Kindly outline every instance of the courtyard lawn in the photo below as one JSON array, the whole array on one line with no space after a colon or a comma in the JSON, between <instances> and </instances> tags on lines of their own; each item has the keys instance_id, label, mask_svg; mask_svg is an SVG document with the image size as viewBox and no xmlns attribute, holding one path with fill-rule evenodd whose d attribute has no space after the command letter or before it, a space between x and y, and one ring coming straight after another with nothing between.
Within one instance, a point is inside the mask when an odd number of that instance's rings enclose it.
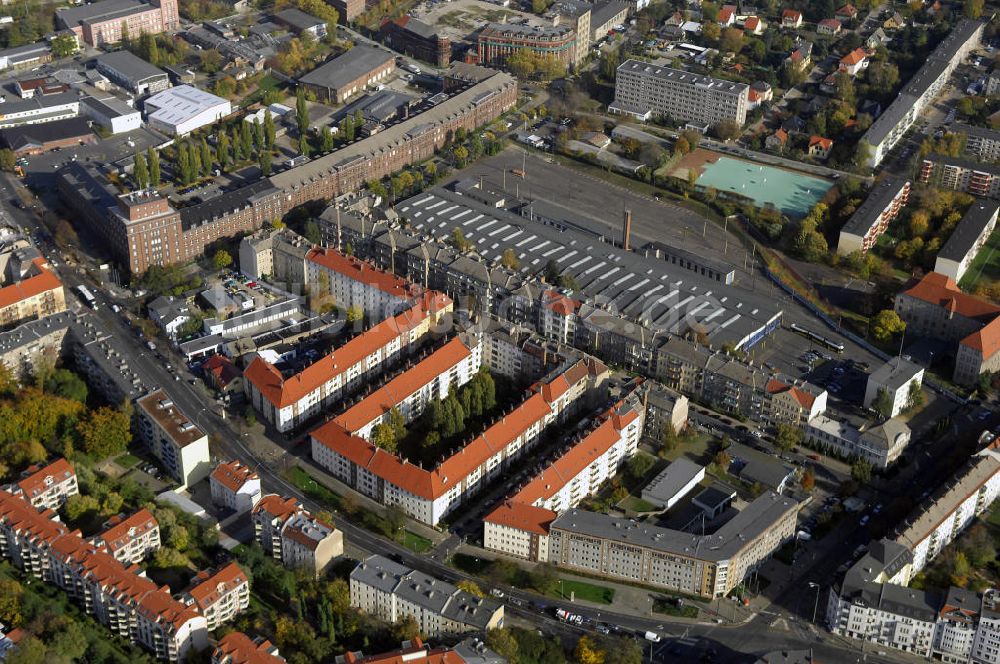
<instances>
[{"instance_id":1,"label":"courtyard lawn","mask_svg":"<svg viewBox=\"0 0 1000 664\"><path fill-rule=\"evenodd\" d=\"M424 553L428 551L432 548L433 544L431 540L408 530L404 530L401 544L416 553Z\"/></svg>"},{"instance_id":2,"label":"courtyard lawn","mask_svg":"<svg viewBox=\"0 0 1000 664\"><path fill-rule=\"evenodd\" d=\"M1000 231L995 230L987 240L960 281L960 285L963 290L973 293L980 284L987 284L993 281L1000 280Z\"/></svg>"},{"instance_id":3,"label":"courtyard lawn","mask_svg":"<svg viewBox=\"0 0 1000 664\"><path fill-rule=\"evenodd\" d=\"M115 463L125 470L127 470L135 466L142 460L130 453L125 453L115 459Z\"/></svg>"},{"instance_id":4,"label":"courtyard lawn","mask_svg":"<svg viewBox=\"0 0 1000 664\"><path fill-rule=\"evenodd\" d=\"M654 603L653 608L653 612L677 617L692 618L697 618L699 614L699 610L697 606L687 603L680 607L677 606L677 600L673 599L657 599Z\"/></svg>"},{"instance_id":5,"label":"courtyard lawn","mask_svg":"<svg viewBox=\"0 0 1000 664\"><path fill-rule=\"evenodd\" d=\"M581 581L561 579L550 596L558 598L582 600L595 603L608 604L612 603L615 591L611 588Z\"/></svg>"},{"instance_id":6,"label":"courtyard lawn","mask_svg":"<svg viewBox=\"0 0 1000 664\"><path fill-rule=\"evenodd\" d=\"M340 496L334 492L319 484L308 472L301 468L296 466L291 468L287 473L287 478L299 489L311 498L327 505L331 508L340 508Z\"/></svg>"}]
</instances>

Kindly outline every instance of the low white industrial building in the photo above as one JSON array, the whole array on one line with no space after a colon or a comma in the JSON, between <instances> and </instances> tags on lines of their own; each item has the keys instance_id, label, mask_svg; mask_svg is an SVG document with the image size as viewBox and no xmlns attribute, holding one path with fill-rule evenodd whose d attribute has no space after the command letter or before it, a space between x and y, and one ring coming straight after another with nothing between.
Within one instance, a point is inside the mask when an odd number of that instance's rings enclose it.
<instances>
[{"instance_id":1,"label":"low white industrial building","mask_svg":"<svg viewBox=\"0 0 1000 664\"><path fill-rule=\"evenodd\" d=\"M150 127L175 136L183 136L201 127L211 124L232 113L230 101L186 84L165 90L147 99L144 104L147 121Z\"/></svg>"}]
</instances>

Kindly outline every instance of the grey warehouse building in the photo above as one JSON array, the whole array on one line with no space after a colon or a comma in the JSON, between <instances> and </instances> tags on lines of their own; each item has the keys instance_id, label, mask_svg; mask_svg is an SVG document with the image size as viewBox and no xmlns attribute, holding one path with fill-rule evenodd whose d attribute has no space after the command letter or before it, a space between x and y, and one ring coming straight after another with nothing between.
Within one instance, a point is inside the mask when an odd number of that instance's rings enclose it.
<instances>
[{"instance_id":1,"label":"grey warehouse building","mask_svg":"<svg viewBox=\"0 0 1000 664\"><path fill-rule=\"evenodd\" d=\"M164 90L169 87L170 83L168 73L125 50L120 50L99 56L96 61L96 69L115 83L138 95L150 94Z\"/></svg>"}]
</instances>

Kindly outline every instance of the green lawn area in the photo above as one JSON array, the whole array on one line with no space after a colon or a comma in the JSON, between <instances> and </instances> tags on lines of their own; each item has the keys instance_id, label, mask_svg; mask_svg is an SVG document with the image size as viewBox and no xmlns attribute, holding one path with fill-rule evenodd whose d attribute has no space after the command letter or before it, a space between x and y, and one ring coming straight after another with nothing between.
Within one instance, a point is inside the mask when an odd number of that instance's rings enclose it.
<instances>
[{"instance_id":1,"label":"green lawn area","mask_svg":"<svg viewBox=\"0 0 1000 664\"><path fill-rule=\"evenodd\" d=\"M653 612L678 617L693 618L697 618L699 614L699 610L697 606L686 602L682 607L678 607L675 599L657 599L653 604Z\"/></svg>"},{"instance_id":2,"label":"green lawn area","mask_svg":"<svg viewBox=\"0 0 1000 664\"><path fill-rule=\"evenodd\" d=\"M125 453L115 459L115 463L122 468L127 470L135 466L140 463L141 459L129 453Z\"/></svg>"},{"instance_id":3,"label":"green lawn area","mask_svg":"<svg viewBox=\"0 0 1000 664\"><path fill-rule=\"evenodd\" d=\"M614 597L614 589L593 584L587 582L563 579L557 584L555 589L550 595L557 598L568 599L576 599L605 604L611 604Z\"/></svg>"},{"instance_id":4,"label":"green lawn area","mask_svg":"<svg viewBox=\"0 0 1000 664\"><path fill-rule=\"evenodd\" d=\"M1000 280L1000 230L995 230L990 236L979 252L960 282L961 288L969 292L974 291L976 287L982 283L987 283L991 281Z\"/></svg>"},{"instance_id":5,"label":"green lawn area","mask_svg":"<svg viewBox=\"0 0 1000 664\"><path fill-rule=\"evenodd\" d=\"M414 533L408 530L404 530L404 532L401 544L416 553L424 553L430 550L434 543L429 539Z\"/></svg>"},{"instance_id":6,"label":"green lawn area","mask_svg":"<svg viewBox=\"0 0 1000 664\"><path fill-rule=\"evenodd\" d=\"M307 472L301 468L296 466L291 468L287 473L287 478L298 488L313 499L326 504L333 508L340 508L340 496L334 492L321 485Z\"/></svg>"},{"instance_id":7,"label":"green lawn area","mask_svg":"<svg viewBox=\"0 0 1000 664\"><path fill-rule=\"evenodd\" d=\"M622 507L638 512L651 512L659 510L655 505L641 498L634 496L628 496L620 503Z\"/></svg>"}]
</instances>

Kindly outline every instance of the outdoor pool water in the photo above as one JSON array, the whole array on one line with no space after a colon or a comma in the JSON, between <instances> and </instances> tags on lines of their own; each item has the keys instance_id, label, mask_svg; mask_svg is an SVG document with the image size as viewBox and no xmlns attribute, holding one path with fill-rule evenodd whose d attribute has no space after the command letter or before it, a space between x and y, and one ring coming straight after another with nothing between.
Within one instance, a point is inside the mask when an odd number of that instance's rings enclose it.
<instances>
[{"instance_id":1,"label":"outdoor pool water","mask_svg":"<svg viewBox=\"0 0 1000 664\"><path fill-rule=\"evenodd\" d=\"M720 191L730 191L751 198L759 208L769 204L781 210L784 214L795 217L805 216L823 197L834 184L828 180L725 156L721 156L713 163L705 163L696 184L702 187L712 187Z\"/></svg>"}]
</instances>

